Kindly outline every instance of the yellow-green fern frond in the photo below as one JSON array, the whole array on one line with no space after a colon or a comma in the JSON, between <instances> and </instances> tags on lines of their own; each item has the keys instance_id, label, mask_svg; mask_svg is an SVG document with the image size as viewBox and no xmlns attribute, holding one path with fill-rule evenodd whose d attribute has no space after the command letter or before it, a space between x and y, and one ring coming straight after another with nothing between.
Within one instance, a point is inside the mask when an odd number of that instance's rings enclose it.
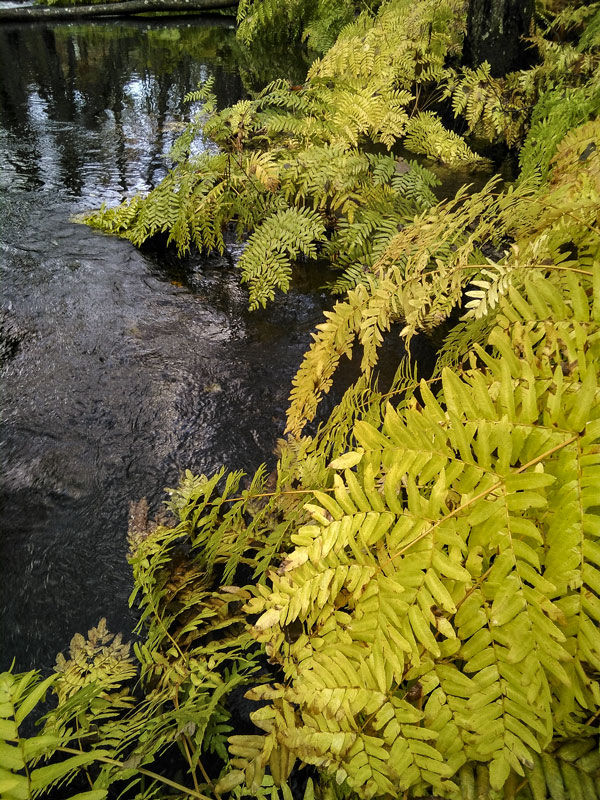
<instances>
[{"instance_id":1,"label":"yellow-green fern frond","mask_svg":"<svg viewBox=\"0 0 600 800\"><path fill-rule=\"evenodd\" d=\"M300 759L341 777L361 797L386 794L391 786L416 795L426 785L445 797L455 797L459 783L470 781L476 763L485 763L490 789L499 790L514 778L521 786L547 784L550 765L584 785L596 767L583 761L591 746L579 745L568 768L561 760L561 742L583 728L600 701L600 641L595 622L600 604L596 539L597 496L598 460L594 454L600 440L597 327L598 263L590 276L570 272L533 275L522 292L501 300L497 324L462 376L445 369L437 397L422 383L421 400L398 412L389 404L381 424L356 423L356 449L333 462L333 493L318 492L307 507L314 519L292 536L295 547L247 606L258 617L252 632L287 674L286 685L255 692L275 709L257 713L257 719L270 718L269 734ZM285 631L301 622L301 634L290 643ZM569 371L555 369L569 356ZM477 357L485 364L485 371L476 368Z\"/></svg>"},{"instance_id":2,"label":"yellow-green fern frond","mask_svg":"<svg viewBox=\"0 0 600 800\"><path fill-rule=\"evenodd\" d=\"M405 147L412 152L423 155L451 166L469 165L479 167L486 166L490 163L484 158L473 152L466 143L464 139L455 133L446 129L439 118L431 112L420 112L410 119L406 127L406 134L403 142Z\"/></svg>"}]
</instances>

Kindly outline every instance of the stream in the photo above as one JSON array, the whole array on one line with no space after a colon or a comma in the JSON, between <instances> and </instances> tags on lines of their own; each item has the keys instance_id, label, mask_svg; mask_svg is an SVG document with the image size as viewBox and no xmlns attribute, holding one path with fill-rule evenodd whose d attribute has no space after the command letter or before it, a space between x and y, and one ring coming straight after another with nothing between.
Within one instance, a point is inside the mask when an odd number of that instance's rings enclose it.
<instances>
[{"instance_id":1,"label":"stream","mask_svg":"<svg viewBox=\"0 0 600 800\"><path fill-rule=\"evenodd\" d=\"M48 670L76 632L84 632L106 616L109 628L129 636L135 619L127 604L131 587L126 538L129 502L145 496L155 511L184 468L211 474L222 465L252 471L270 454L282 430L290 382L326 302L326 294L308 277L298 279L291 292L267 310L250 314L235 266L236 244L225 256L191 257L180 263L167 252L138 251L130 244L70 222L72 215L152 188L166 172L170 147L191 110L182 99L211 75L221 108L278 74L299 81L306 69L300 54L262 53L254 61L237 46L231 18L181 18L169 19L38 25L5 25L0 28L0 357L1 402L0 443L3 468L0 489L0 668Z\"/></svg>"}]
</instances>

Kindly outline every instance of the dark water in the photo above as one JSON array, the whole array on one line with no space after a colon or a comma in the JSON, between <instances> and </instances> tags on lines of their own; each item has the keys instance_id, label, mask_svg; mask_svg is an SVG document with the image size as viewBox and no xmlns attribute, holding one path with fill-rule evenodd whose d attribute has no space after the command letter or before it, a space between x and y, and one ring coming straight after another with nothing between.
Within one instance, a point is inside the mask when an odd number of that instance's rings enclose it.
<instances>
[{"instance_id":1,"label":"dark water","mask_svg":"<svg viewBox=\"0 0 600 800\"><path fill-rule=\"evenodd\" d=\"M15 656L17 668L49 667L76 631L85 631L105 615L111 629L129 631L133 620L126 604L131 585L125 557L128 502L145 495L156 508L183 468L210 474L221 465L251 470L269 454L282 428L290 381L326 300L306 279L272 310L249 315L235 268L236 247L225 258L191 259L182 267L169 257L136 251L131 245L68 222L72 214L152 187L166 171L166 155L188 110L182 96L212 74L220 105L232 103L258 82L269 79L267 66L295 78L304 65L265 53L266 65L239 52L230 23L187 20L175 23L117 22L53 26L4 26L0 28L0 345L2 481L0 489L0 663L5 668Z\"/></svg>"}]
</instances>

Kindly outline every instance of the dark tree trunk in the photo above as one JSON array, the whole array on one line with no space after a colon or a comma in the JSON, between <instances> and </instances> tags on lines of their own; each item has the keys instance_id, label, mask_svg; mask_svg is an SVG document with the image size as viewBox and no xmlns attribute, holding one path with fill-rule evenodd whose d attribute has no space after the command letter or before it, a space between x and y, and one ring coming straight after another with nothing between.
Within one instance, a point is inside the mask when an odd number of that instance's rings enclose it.
<instances>
[{"instance_id":1,"label":"dark tree trunk","mask_svg":"<svg viewBox=\"0 0 600 800\"><path fill-rule=\"evenodd\" d=\"M464 49L464 60L467 65L477 66L486 61L490 64L492 77L501 77L509 72L529 67L533 60L533 55L521 38L529 33L534 7L534 0L470 0L467 23L467 36Z\"/></svg>"},{"instance_id":2,"label":"dark tree trunk","mask_svg":"<svg viewBox=\"0 0 600 800\"><path fill-rule=\"evenodd\" d=\"M46 7L38 6L19 8L0 9L0 22L51 21L67 20L81 17L124 16L134 14L158 12L207 11L237 6L239 0L125 0L121 2L114 2L100 5L59 7L55 6Z\"/></svg>"}]
</instances>

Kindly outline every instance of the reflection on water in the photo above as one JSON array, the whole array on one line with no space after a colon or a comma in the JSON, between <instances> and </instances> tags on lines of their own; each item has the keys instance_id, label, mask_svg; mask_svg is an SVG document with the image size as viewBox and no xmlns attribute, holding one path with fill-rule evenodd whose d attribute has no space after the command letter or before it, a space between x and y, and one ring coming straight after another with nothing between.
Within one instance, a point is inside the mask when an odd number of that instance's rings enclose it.
<instances>
[{"instance_id":1,"label":"reflection on water","mask_svg":"<svg viewBox=\"0 0 600 800\"><path fill-rule=\"evenodd\" d=\"M52 28L16 26L1 30L2 42L0 47L2 148L7 154L0 175L1 187L46 188L97 201L103 198L113 202L123 195L152 187L164 172L165 156L173 143L178 125L189 112L182 101L186 92L214 74L217 94L224 105L237 100L243 90L236 70L230 67L233 33L227 24L198 30L198 26L153 28L145 24L120 25L114 22L83 26L65 25Z\"/></svg>"},{"instance_id":2,"label":"reflection on water","mask_svg":"<svg viewBox=\"0 0 600 800\"><path fill-rule=\"evenodd\" d=\"M76 630L84 631L105 615L114 630L131 628L127 599L130 588L125 536L129 500L145 495L156 505L183 467L210 473L222 464L252 469L269 453L281 429L290 381L325 300L306 280L270 311L249 315L234 265L234 256L190 259L174 273L172 261L68 222L72 213L154 186L166 169L165 157L188 110L182 96L212 74L220 105L231 104L260 79L262 65L239 51L228 20L212 24L187 19L177 23L118 22L48 26L3 26L0 30L0 365L3 390L0 441L4 471L0 491L0 668L17 656L17 668L48 667ZM304 67L296 58L287 68L295 80Z\"/></svg>"}]
</instances>

